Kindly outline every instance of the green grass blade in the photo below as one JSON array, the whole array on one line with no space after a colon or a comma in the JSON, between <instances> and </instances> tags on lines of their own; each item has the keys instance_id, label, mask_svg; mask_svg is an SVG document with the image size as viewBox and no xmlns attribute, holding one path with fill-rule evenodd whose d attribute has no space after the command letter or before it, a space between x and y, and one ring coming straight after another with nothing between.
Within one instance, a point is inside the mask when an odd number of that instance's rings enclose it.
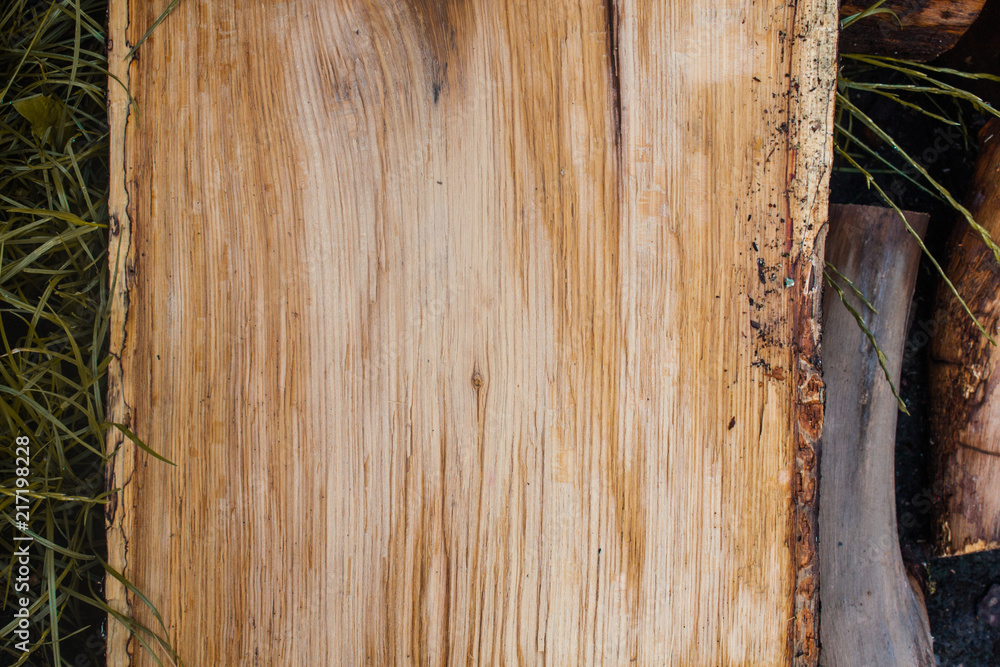
<instances>
[{"instance_id":1,"label":"green grass blade","mask_svg":"<svg viewBox=\"0 0 1000 667\"><path fill-rule=\"evenodd\" d=\"M156 28L174 11L179 4L181 0L171 0L171 1L136 44L129 50L125 57L125 60L132 58L137 51L151 35Z\"/></svg>"},{"instance_id":2,"label":"green grass blade","mask_svg":"<svg viewBox=\"0 0 1000 667\"><path fill-rule=\"evenodd\" d=\"M879 345L873 333L867 325L861 315L848 300L842 288L838 285L829 272L823 271L826 283L836 291L842 303L853 317L875 351L879 365L881 368L893 394L897 401L898 407L903 413L909 415L906 405L900 396L887 368L887 359Z\"/></svg>"}]
</instances>

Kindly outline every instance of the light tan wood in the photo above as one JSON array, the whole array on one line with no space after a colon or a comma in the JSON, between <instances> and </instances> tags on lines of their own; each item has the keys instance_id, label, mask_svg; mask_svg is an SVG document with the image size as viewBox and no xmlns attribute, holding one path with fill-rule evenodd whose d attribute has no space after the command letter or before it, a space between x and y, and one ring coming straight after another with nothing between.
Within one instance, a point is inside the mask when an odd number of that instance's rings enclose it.
<instances>
[{"instance_id":1,"label":"light tan wood","mask_svg":"<svg viewBox=\"0 0 1000 667\"><path fill-rule=\"evenodd\" d=\"M1000 352L980 332L951 293L939 291L931 362L932 426L937 458L935 489L942 501L938 517L938 550L941 555L955 555L1000 548ZM946 273L981 323L995 337L1000 336L1000 265L976 231L960 219L951 241L951 259ZM994 240L1000 239L1000 122L991 121L980 132L980 152L967 203L974 219L986 229Z\"/></svg>"},{"instance_id":2,"label":"light tan wood","mask_svg":"<svg viewBox=\"0 0 1000 667\"><path fill-rule=\"evenodd\" d=\"M115 460L113 485L123 488L109 514L109 558L157 604L188 665L464 664L813 665L816 659L815 447L823 417L818 362L818 244L826 213L837 7L834 2L547 1L183 2L127 65L121 57L160 11L155 2L111 0L112 64L134 93L138 111L127 115L124 94L112 85L114 178L112 254L126 279L116 293L111 396L114 413L179 467L168 467L127 446ZM108 664L151 664L135 641L112 629ZM139 600L109 580L109 603L151 623Z\"/></svg>"},{"instance_id":3,"label":"light tan wood","mask_svg":"<svg viewBox=\"0 0 1000 667\"><path fill-rule=\"evenodd\" d=\"M862 53L896 57L924 62L933 60L956 45L980 15L986 0L887 0L878 9L892 10L893 14L879 13L868 16L845 28L840 37L840 50L845 53ZM868 9L877 0L846 0L841 4L840 17L848 17Z\"/></svg>"},{"instance_id":4,"label":"light tan wood","mask_svg":"<svg viewBox=\"0 0 1000 667\"><path fill-rule=\"evenodd\" d=\"M904 568L897 535L895 504L894 451L897 403L870 343L834 289L828 287L824 295L823 356L827 396L821 467L820 509L821 621L822 664L826 667L855 667L859 665L930 667L935 665L928 620L921 593L911 586ZM830 207L830 231L826 244L826 258L867 297L879 314L868 312L846 283L839 281L846 297L864 318L887 358L887 367L894 384L898 384L909 310L920 257L920 248L893 209L853 205ZM906 211L907 220L918 233L924 234L929 215Z\"/></svg>"}]
</instances>

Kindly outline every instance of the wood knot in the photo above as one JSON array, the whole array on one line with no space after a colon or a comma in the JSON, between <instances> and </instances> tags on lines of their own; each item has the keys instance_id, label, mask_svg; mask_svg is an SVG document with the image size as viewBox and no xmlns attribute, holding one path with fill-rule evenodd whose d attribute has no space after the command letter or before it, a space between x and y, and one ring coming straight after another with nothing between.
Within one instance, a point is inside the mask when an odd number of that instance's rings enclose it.
<instances>
[{"instance_id":1,"label":"wood knot","mask_svg":"<svg viewBox=\"0 0 1000 667\"><path fill-rule=\"evenodd\" d=\"M484 381L482 374L477 370L472 373L471 381L473 388L477 391L483 387Z\"/></svg>"}]
</instances>

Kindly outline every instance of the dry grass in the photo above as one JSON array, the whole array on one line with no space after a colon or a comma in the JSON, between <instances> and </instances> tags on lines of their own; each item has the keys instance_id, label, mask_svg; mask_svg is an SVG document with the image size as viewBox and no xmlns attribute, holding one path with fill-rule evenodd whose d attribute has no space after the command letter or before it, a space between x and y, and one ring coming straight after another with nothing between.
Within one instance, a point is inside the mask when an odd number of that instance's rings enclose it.
<instances>
[{"instance_id":1,"label":"dry grass","mask_svg":"<svg viewBox=\"0 0 1000 667\"><path fill-rule=\"evenodd\" d=\"M0 575L4 595L0 637L0 664L93 665L102 663L107 609L101 597L106 568L104 563L105 443L104 405L108 326L107 221L107 154L105 28L107 0L8 0L0 12L0 295L0 414L4 436L0 442L0 543L5 554L14 554L15 536L25 534L14 525L17 472L27 472L31 544L29 561L30 651L20 651L12 634L17 600L14 560L5 558ZM15 469L15 436L30 437L30 465L28 471ZM152 635L121 618L147 642Z\"/></svg>"}]
</instances>

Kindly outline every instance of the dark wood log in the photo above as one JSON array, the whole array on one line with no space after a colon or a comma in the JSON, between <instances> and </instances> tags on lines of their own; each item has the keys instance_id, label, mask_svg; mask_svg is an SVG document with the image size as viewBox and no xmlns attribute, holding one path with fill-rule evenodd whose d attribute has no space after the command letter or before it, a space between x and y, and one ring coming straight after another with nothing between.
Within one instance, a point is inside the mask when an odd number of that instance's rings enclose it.
<instances>
[{"instance_id":1,"label":"dark wood log","mask_svg":"<svg viewBox=\"0 0 1000 667\"><path fill-rule=\"evenodd\" d=\"M828 287L824 299L824 374L827 384L827 406L821 465L820 535L822 664L830 667L868 665L934 666L929 626L922 598L907 579L898 543L894 496L894 449L897 403L872 347L835 290ZM919 261L920 248L892 209L860 206L832 206L826 258L866 295L879 314L868 313L845 284L845 293L865 318L888 359L887 368L894 382L898 382L909 307ZM926 227L927 214L906 213L911 225L921 234Z\"/></svg>"},{"instance_id":2,"label":"dark wood log","mask_svg":"<svg viewBox=\"0 0 1000 667\"><path fill-rule=\"evenodd\" d=\"M924 62L932 60L954 46L975 21L983 7L985 0L890 0L879 8L892 10L895 14L879 13L860 20L844 29L840 39L840 50L844 53L864 53L905 58ZM876 0L849 0L841 5L840 14L842 18L853 15L870 7Z\"/></svg>"},{"instance_id":3,"label":"dark wood log","mask_svg":"<svg viewBox=\"0 0 1000 667\"><path fill-rule=\"evenodd\" d=\"M938 514L937 548L941 555L955 555L1000 547L1000 369L1000 351L985 338L949 291L943 285L938 297L931 365L932 425L937 455L936 489L942 499ZM952 236L952 254L946 273L987 331L997 337L1000 320L1000 265L979 234L962 220ZM1000 237L1000 121L993 120L980 131L980 154L967 203L974 217L995 239Z\"/></svg>"},{"instance_id":4,"label":"dark wood log","mask_svg":"<svg viewBox=\"0 0 1000 667\"><path fill-rule=\"evenodd\" d=\"M1000 51L997 47L997 32L1000 27L1000 0L986 0L980 15L972 26L962 37L957 44L939 59L939 64L968 72L979 72L1000 75ZM963 82L963 87L981 97L995 107L1000 107L1000 82L986 79L976 79Z\"/></svg>"}]
</instances>

